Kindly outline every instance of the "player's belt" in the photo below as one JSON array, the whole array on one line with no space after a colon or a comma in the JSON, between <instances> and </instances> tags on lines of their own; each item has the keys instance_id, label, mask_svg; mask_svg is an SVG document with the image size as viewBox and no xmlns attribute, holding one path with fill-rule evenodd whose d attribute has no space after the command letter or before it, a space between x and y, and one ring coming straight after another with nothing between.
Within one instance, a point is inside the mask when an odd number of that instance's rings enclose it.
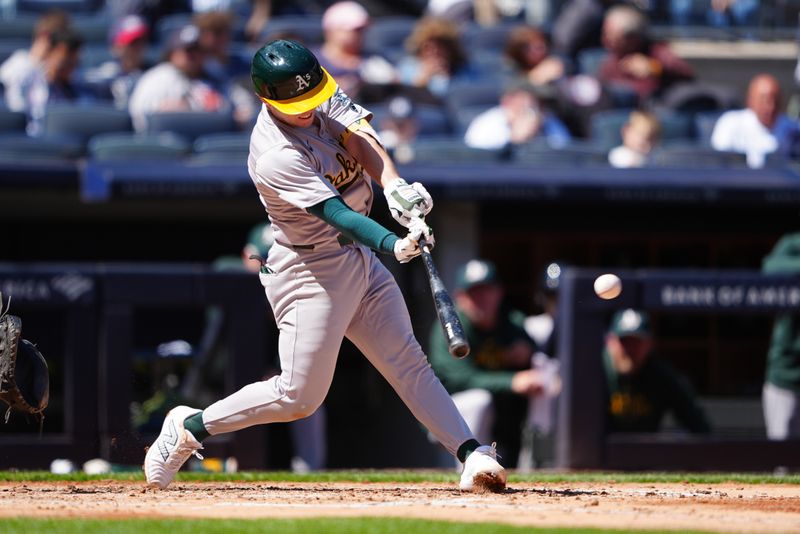
<instances>
[{"instance_id":1,"label":"player's belt","mask_svg":"<svg viewBox=\"0 0 800 534\"><path fill-rule=\"evenodd\" d=\"M317 249L325 248L331 245L333 243L327 242L312 244L293 244L277 241L280 245L297 250L306 250L311 251ZM337 242L340 247L343 247L354 243L353 240L341 234L337 235Z\"/></svg>"}]
</instances>

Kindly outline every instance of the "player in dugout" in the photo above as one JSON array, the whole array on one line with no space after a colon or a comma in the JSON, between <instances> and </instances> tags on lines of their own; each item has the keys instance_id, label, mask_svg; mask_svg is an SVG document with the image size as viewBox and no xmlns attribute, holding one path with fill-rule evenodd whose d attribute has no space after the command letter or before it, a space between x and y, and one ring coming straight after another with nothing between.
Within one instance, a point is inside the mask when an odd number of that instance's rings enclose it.
<instances>
[{"instance_id":1,"label":"player in dugout","mask_svg":"<svg viewBox=\"0 0 800 534\"><path fill-rule=\"evenodd\" d=\"M252 134L248 162L249 173L272 224L275 241L259 274L278 326L281 375L249 385L202 410L179 405L166 416L160 435L148 450L144 467L148 485L165 488L188 458L202 448L204 438L261 424L292 421L311 415L325 399L332 380L342 339L346 336L386 378L419 421L464 465L459 486L463 490L485 489L503 491L506 481L505 469L498 463L495 447L478 443L434 372L413 333L409 314L398 285L374 251L394 256L401 264L421 255L420 241L433 245L433 233L422 218L434 207L430 195L420 183L408 184L402 179L369 123L372 114L351 100L305 46L291 40L275 40L258 49L251 64L251 78L263 105ZM399 237L368 217L374 197L371 180L381 184L393 217L408 229L406 237Z\"/></svg>"},{"instance_id":2,"label":"player in dugout","mask_svg":"<svg viewBox=\"0 0 800 534\"><path fill-rule=\"evenodd\" d=\"M663 417L670 412L684 428L693 433L708 433L711 429L708 419L687 381L668 364L652 355L653 342L649 316L644 312L632 309L619 310L613 317L602 354L607 381L607 431L612 432L657 432L661 427Z\"/></svg>"}]
</instances>

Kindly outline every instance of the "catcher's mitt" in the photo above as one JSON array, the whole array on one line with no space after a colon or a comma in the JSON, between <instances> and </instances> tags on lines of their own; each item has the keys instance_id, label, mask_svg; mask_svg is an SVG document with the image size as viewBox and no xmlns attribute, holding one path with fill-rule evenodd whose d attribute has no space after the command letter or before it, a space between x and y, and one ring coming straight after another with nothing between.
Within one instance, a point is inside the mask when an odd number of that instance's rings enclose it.
<instances>
[{"instance_id":1,"label":"catcher's mitt","mask_svg":"<svg viewBox=\"0 0 800 534\"><path fill-rule=\"evenodd\" d=\"M49 375L46 361L34 345L21 337L21 318L2 312L2 297L0 294L0 400L9 405L5 415L5 422L8 422L12 409L16 409L24 413L35 415L39 418L40 428L44 417L43 412L49 402Z\"/></svg>"}]
</instances>

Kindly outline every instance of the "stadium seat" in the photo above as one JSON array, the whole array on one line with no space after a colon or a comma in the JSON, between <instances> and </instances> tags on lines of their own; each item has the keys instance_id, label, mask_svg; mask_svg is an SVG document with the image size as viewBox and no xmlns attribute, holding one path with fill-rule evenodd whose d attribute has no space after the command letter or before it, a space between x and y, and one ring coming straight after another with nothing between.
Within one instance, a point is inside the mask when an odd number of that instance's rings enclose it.
<instances>
[{"instance_id":1,"label":"stadium seat","mask_svg":"<svg viewBox=\"0 0 800 534\"><path fill-rule=\"evenodd\" d=\"M183 158L190 152L191 146L188 141L174 134L165 133L154 135L145 135L130 133L110 133L97 135L90 139L88 147L88 155L93 159L100 161L143 160L174 160Z\"/></svg>"},{"instance_id":2,"label":"stadium seat","mask_svg":"<svg viewBox=\"0 0 800 534\"><path fill-rule=\"evenodd\" d=\"M128 112L106 105L69 105L61 104L49 106L44 119L44 135L49 136L60 136L71 137L85 143L92 136L103 133L132 131L131 120Z\"/></svg>"},{"instance_id":3,"label":"stadium seat","mask_svg":"<svg viewBox=\"0 0 800 534\"><path fill-rule=\"evenodd\" d=\"M623 109L621 110L612 110L597 112L590 117L590 137L591 141L608 149L618 146L621 142L621 129L627 120L631 111L630 109Z\"/></svg>"},{"instance_id":4,"label":"stadium seat","mask_svg":"<svg viewBox=\"0 0 800 534\"><path fill-rule=\"evenodd\" d=\"M716 151L706 146L688 145L668 145L655 148L652 154L652 165L661 167L696 168L747 168L746 158L744 154Z\"/></svg>"},{"instance_id":5,"label":"stadium seat","mask_svg":"<svg viewBox=\"0 0 800 534\"><path fill-rule=\"evenodd\" d=\"M97 44L108 44L109 40L109 33L112 22L109 16L104 14L80 15L71 16L71 23L73 27L81 36L86 44L96 43Z\"/></svg>"},{"instance_id":6,"label":"stadium seat","mask_svg":"<svg viewBox=\"0 0 800 534\"><path fill-rule=\"evenodd\" d=\"M501 150L487 150L468 147L461 139L445 138L429 138L412 143L413 163L420 163L449 165L463 163L475 163L496 161L504 158L505 152Z\"/></svg>"},{"instance_id":7,"label":"stadium seat","mask_svg":"<svg viewBox=\"0 0 800 534\"><path fill-rule=\"evenodd\" d=\"M107 44L93 43L88 43L80 50L80 65L82 69L93 68L113 59L113 56Z\"/></svg>"},{"instance_id":8,"label":"stadium seat","mask_svg":"<svg viewBox=\"0 0 800 534\"><path fill-rule=\"evenodd\" d=\"M479 83L457 83L453 84L448 93L447 100L447 105L450 110L456 110L463 107L474 106L480 106L491 107L498 104L503 90L502 84L495 80L492 80Z\"/></svg>"},{"instance_id":9,"label":"stadium seat","mask_svg":"<svg viewBox=\"0 0 800 534\"><path fill-rule=\"evenodd\" d=\"M24 112L12 111L4 107L0 107L0 132L13 132L24 133L26 128L27 118Z\"/></svg>"},{"instance_id":10,"label":"stadium seat","mask_svg":"<svg viewBox=\"0 0 800 534\"><path fill-rule=\"evenodd\" d=\"M622 141L621 134L621 129L627 120L631 111L630 109L612 110L594 113L590 120L591 141L609 149L619 145ZM692 117L687 114L665 112L657 114L662 128L661 140L666 141L685 141L694 139L694 126Z\"/></svg>"},{"instance_id":11,"label":"stadium seat","mask_svg":"<svg viewBox=\"0 0 800 534\"><path fill-rule=\"evenodd\" d=\"M710 146L710 142L714 127L717 121L723 112L716 111L715 112L697 113L694 117L695 136L699 144L706 146Z\"/></svg>"},{"instance_id":12,"label":"stadium seat","mask_svg":"<svg viewBox=\"0 0 800 534\"><path fill-rule=\"evenodd\" d=\"M544 138L538 138L529 143L519 145L514 148L513 161L518 164L523 165L570 167L574 166L601 165L607 165L607 156L605 151L596 146L578 144L556 149L549 147Z\"/></svg>"},{"instance_id":13,"label":"stadium seat","mask_svg":"<svg viewBox=\"0 0 800 534\"><path fill-rule=\"evenodd\" d=\"M4 18L0 17L0 37L3 41L8 40L20 40L26 43L25 45L26 49L30 45L33 34L34 27L37 19L37 15L17 13L13 18Z\"/></svg>"},{"instance_id":14,"label":"stadium seat","mask_svg":"<svg viewBox=\"0 0 800 534\"><path fill-rule=\"evenodd\" d=\"M231 113L191 112L164 112L150 114L147 118L147 132L151 134L165 132L177 133L191 142L201 135L234 131L237 128Z\"/></svg>"},{"instance_id":15,"label":"stadium seat","mask_svg":"<svg viewBox=\"0 0 800 534\"><path fill-rule=\"evenodd\" d=\"M411 33L417 20L411 17L385 17L378 18L365 30L363 45L364 49L370 53L382 55L397 55L399 50L401 54L404 48L404 42ZM394 50L394 54L390 53Z\"/></svg>"},{"instance_id":16,"label":"stadium seat","mask_svg":"<svg viewBox=\"0 0 800 534\"><path fill-rule=\"evenodd\" d=\"M4 159L29 160L34 161L40 159L70 159L83 156L85 152L83 143L70 138L56 137L32 137L22 133L2 133L0 137L0 154Z\"/></svg>"},{"instance_id":17,"label":"stadium seat","mask_svg":"<svg viewBox=\"0 0 800 534\"><path fill-rule=\"evenodd\" d=\"M292 36L298 39L304 44L308 46L317 45L323 42L323 34L321 20L320 16L304 15L302 16L282 16L271 18L262 30L260 36L260 41L265 42L280 37Z\"/></svg>"},{"instance_id":18,"label":"stadium seat","mask_svg":"<svg viewBox=\"0 0 800 534\"><path fill-rule=\"evenodd\" d=\"M241 162L246 161L249 153L250 137L250 133L237 133L232 133L210 134L201 136L196 139L193 145L195 159L208 160L235 160Z\"/></svg>"}]
</instances>

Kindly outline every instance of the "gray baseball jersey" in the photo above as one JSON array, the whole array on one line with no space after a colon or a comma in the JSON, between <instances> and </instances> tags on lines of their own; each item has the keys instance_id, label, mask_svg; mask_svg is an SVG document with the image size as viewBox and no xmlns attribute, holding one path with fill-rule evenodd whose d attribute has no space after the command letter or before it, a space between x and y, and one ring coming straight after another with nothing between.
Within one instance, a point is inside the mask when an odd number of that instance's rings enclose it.
<instances>
[{"instance_id":1,"label":"gray baseball jersey","mask_svg":"<svg viewBox=\"0 0 800 534\"><path fill-rule=\"evenodd\" d=\"M368 215L373 199L370 178L343 146L343 139L355 130L374 132L364 120L371 115L338 90L331 99L316 109L317 120L310 128L297 128L276 121L264 107L252 134L248 169L272 222L276 240L268 255L269 273L259 274L278 326L281 374L263 382L252 383L203 411L203 421L210 435L229 432L257 424L292 421L312 414L323 401L331 383L342 339L348 337L395 389L418 420L454 455L460 445L473 437L452 400L435 375L413 333L408 311L397 283L373 251L358 243L339 245L337 230L305 210L337 194L354 210Z\"/></svg>"}]
</instances>

